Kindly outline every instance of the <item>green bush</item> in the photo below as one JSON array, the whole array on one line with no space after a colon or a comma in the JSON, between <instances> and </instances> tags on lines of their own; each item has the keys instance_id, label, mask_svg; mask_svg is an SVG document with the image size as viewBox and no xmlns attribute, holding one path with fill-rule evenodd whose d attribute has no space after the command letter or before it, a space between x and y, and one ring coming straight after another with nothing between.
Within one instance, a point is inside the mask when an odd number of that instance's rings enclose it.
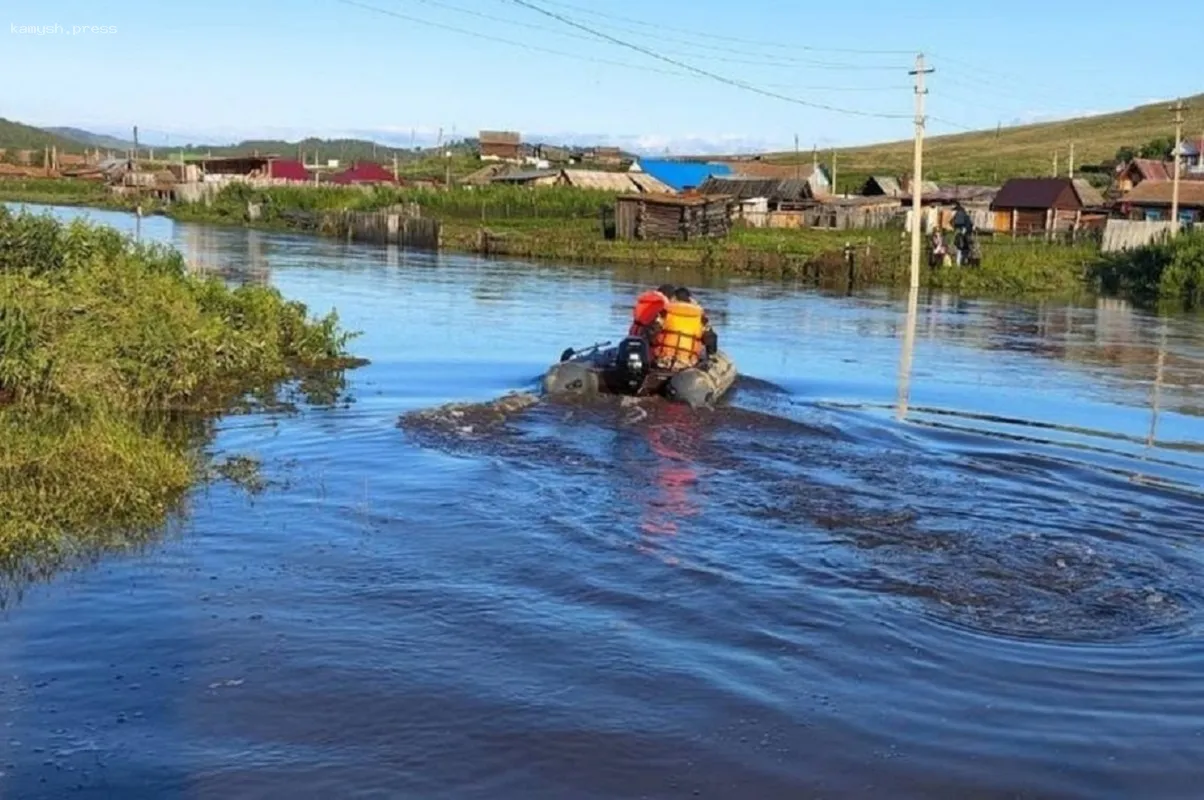
<instances>
[{"instance_id":1,"label":"green bush","mask_svg":"<svg viewBox=\"0 0 1204 800\"><path fill-rule=\"evenodd\" d=\"M122 540L162 523L170 505L199 475L196 437L179 434L179 426L210 418L251 396L270 400L275 389L294 380L323 390L330 385L314 378L315 373L338 375L353 363L345 351L350 334L340 331L335 313L312 320L303 304L285 300L276 289L262 286L229 287L219 280L188 275L180 254L167 248L137 245L111 229L79 221L69 224L25 213L17 215L0 209L0 567L62 557Z\"/></svg>"}]
</instances>

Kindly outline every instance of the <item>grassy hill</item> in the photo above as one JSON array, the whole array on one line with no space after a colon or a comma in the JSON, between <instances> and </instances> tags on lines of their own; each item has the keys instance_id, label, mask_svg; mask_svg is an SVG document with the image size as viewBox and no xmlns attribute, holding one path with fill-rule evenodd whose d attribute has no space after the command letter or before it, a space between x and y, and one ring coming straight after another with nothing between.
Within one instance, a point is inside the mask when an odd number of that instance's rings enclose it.
<instances>
[{"instance_id":1,"label":"grassy hill","mask_svg":"<svg viewBox=\"0 0 1204 800\"><path fill-rule=\"evenodd\" d=\"M133 147L133 142L107 135L95 133L82 129L70 127L49 127L43 129L52 134L78 143L89 148L111 149L117 151L124 151Z\"/></svg>"},{"instance_id":2,"label":"grassy hill","mask_svg":"<svg viewBox=\"0 0 1204 800\"><path fill-rule=\"evenodd\" d=\"M1111 161L1121 146L1139 146L1157 138L1174 135L1173 121L1166 102L1103 115L953 135L926 138L924 152L924 178L946 182L989 184L1020 176L1046 176L1052 173L1054 152L1058 151L1060 169L1064 175L1070 142L1074 142L1076 167L1104 164ZM914 141L908 140L836 150L837 180L841 189L850 189L870 174L903 176L911 173ZM1204 135L1204 98L1203 94L1184 100L1186 106L1184 135ZM786 164L794 163L794 153L767 154L763 160ZM831 165L832 150L820 152L821 163ZM800 156L805 163L810 163L812 155L808 152Z\"/></svg>"},{"instance_id":3,"label":"grassy hill","mask_svg":"<svg viewBox=\"0 0 1204 800\"><path fill-rule=\"evenodd\" d=\"M0 148L16 150L25 149L41 149L45 147L56 147L62 152L82 152L85 148L84 144L68 139L45 130L0 118Z\"/></svg>"}]
</instances>

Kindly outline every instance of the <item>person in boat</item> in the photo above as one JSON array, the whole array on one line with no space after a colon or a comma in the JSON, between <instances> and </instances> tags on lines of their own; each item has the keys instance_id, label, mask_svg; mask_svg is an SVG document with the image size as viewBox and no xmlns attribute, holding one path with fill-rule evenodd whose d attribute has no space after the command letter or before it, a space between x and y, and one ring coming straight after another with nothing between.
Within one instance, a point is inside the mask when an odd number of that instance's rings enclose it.
<instances>
[{"instance_id":1,"label":"person in boat","mask_svg":"<svg viewBox=\"0 0 1204 800\"><path fill-rule=\"evenodd\" d=\"M705 311L686 287L678 287L667 305L651 339L651 358L659 368L676 371L697 366L708 356L713 355L717 350L717 335L711 328Z\"/></svg>"},{"instance_id":2,"label":"person in boat","mask_svg":"<svg viewBox=\"0 0 1204 800\"><path fill-rule=\"evenodd\" d=\"M633 318L628 332L629 336L643 337L650 342L660 319L661 319L675 291L675 287L670 284L663 284L655 289L651 289L641 294L637 299L633 309Z\"/></svg>"}]
</instances>

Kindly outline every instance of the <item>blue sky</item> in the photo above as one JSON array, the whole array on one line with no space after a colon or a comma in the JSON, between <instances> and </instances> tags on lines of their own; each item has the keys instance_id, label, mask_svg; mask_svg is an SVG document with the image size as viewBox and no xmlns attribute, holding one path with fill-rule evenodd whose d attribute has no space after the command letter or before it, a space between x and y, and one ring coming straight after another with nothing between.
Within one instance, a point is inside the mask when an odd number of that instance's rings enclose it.
<instances>
[{"instance_id":1,"label":"blue sky","mask_svg":"<svg viewBox=\"0 0 1204 800\"><path fill-rule=\"evenodd\" d=\"M669 64L506 0L218 0L202 3L139 0L2 0L0 66L7 77L0 116L39 125L70 125L124 134L136 123L145 142L164 145L254 137L371 135L394 144L430 143L440 129L460 137L486 127L520 130L527 140L608 141L648 152L791 148L796 133L803 149L910 137L914 53L924 51L933 67L928 102L931 134L1113 110L1204 90L1161 36L1128 35L1123 13L1108 13L1099 3L1010 0L1006 3L904 2L892 0L828 3L775 0L526 0L636 48L653 51L687 66ZM789 99L771 97L688 71L688 67ZM20 25L62 27L64 33L13 33ZM76 26L117 26L111 33L68 33Z\"/></svg>"}]
</instances>

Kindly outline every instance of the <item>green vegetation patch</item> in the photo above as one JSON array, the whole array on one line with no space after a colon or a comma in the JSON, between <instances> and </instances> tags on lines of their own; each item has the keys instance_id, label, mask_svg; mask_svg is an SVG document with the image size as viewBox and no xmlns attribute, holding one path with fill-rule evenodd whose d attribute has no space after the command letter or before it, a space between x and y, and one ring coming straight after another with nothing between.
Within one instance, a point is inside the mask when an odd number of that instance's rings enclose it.
<instances>
[{"instance_id":1,"label":"green vegetation patch","mask_svg":"<svg viewBox=\"0 0 1204 800\"><path fill-rule=\"evenodd\" d=\"M75 555L134 542L157 529L188 487L206 474L200 452L213 416L249 402L271 403L295 383L328 391L346 369L359 364L346 354L350 335L340 329L335 313L312 319L304 305L284 299L275 289L261 286L230 287L219 280L188 275L181 254L166 247L139 245L110 228L0 210L0 568L8 572L41 572Z\"/></svg>"}]
</instances>

